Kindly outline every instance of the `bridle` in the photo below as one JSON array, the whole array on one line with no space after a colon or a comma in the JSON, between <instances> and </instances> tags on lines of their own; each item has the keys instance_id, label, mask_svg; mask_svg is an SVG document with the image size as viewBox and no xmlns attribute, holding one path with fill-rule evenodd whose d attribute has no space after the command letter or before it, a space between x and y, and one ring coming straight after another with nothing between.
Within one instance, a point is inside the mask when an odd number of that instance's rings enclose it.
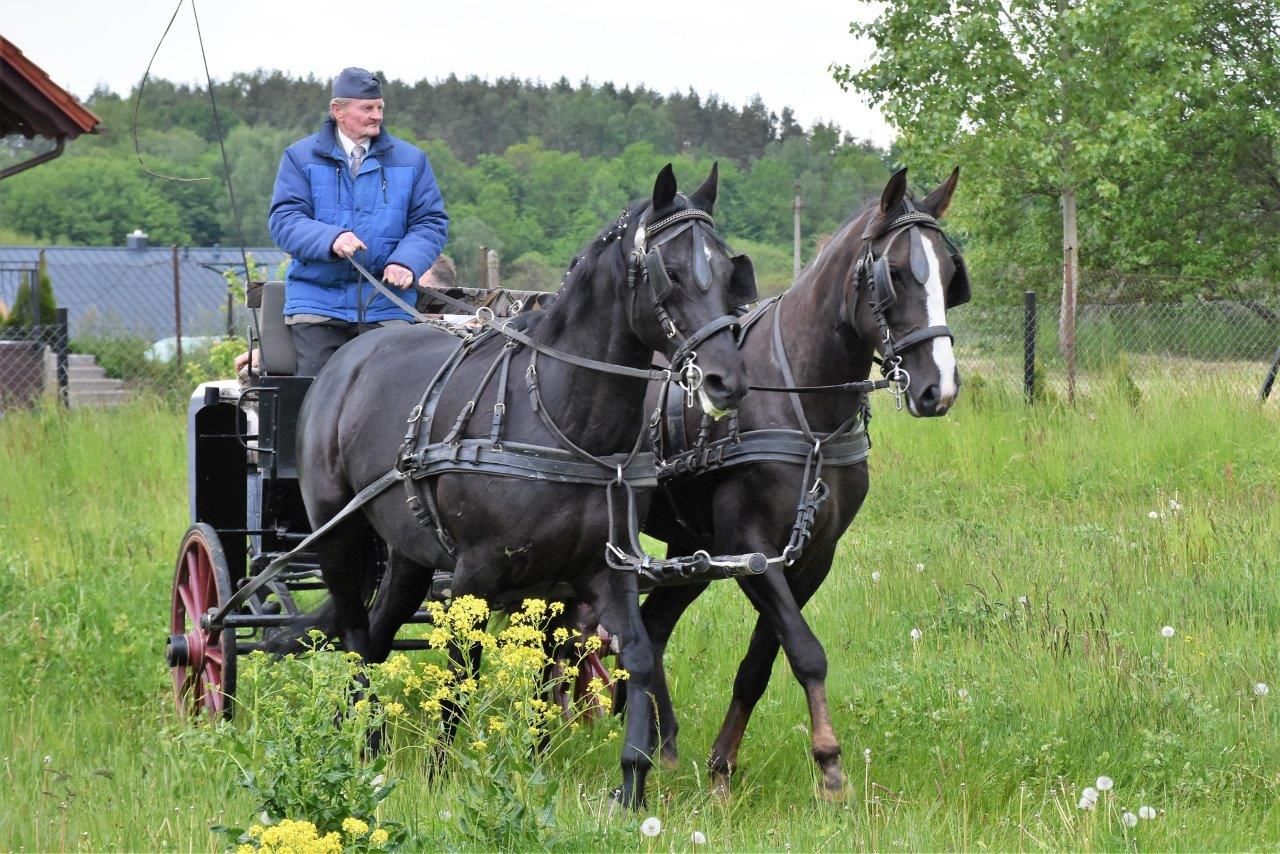
<instances>
[{"instance_id":1,"label":"bridle","mask_svg":"<svg viewBox=\"0 0 1280 854\"><path fill-rule=\"evenodd\" d=\"M667 310L667 303L674 291L674 285L666 269L661 247L688 231L693 239L693 283L705 294L713 283L709 258L711 245L729 255L728 245L714 232L715 222L710 214L693 205L654 221L648 221L654 212L651 207L647 209L644 223L637 228L628 260L626 283L633 296L629 304L629 320L632 330L643 341L645 336L636 327L636 304L641 292L640 282L645 285L655 317L668 340L675 339L678 345L670 360L673 372L681 378L677 381L690 397L701 389L704 374L696 363L697 347L714 335L728 328L736 337L739 330L739 318L733 314L720 315L688 336L684 335ZM753 276L749 288L743 287L735 294L732 279L730 287L731 308L753 302L756 296ZM614 227L602 240L624 233L629 225L629 211L624 210Z\"/></svg>"},{"instance_id":2,"label":"bridle","mask_svg":"<svg viewBox=\"0 0 1280 854\"><path fill-rule=\"evenodd\" d=\"M897 298L892 279L889 256L898 238L905 233L910 241L910 266L913 277L921 283L927 279L929 270L920 229L929 229L937 232L950 250L955 270L945 298L945 308L951 308L967 302L970 296L967 272L958 249L932 215L916 209L910 200L903 199L908 211L873 232L870 222L862 235L864 250L851 274L852 286L856 293L865 292L880 335L878 346L881 353L880 367L883 376L893 384L893 392L898 401L910 385L910 374L901 367L902 355L906 351L939 337L955 338L948 325L936 325L914 330L903 336L894 338L884 311L894 304ZM874 244L888 238L878 258L874 251Z\"/></svg>"}]
</instances>

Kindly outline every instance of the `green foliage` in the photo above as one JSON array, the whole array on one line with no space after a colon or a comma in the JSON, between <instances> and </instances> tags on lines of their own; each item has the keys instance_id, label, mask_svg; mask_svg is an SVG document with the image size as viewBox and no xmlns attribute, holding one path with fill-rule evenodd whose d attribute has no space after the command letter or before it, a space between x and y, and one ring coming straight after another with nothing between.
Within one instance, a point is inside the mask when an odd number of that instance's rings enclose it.
<instances>
[{"instance_id":1,"label":"green foliage","mask_svg":"<svg viewBox=\"0 0 1280 854\"><path fill-rule=\"evenodd\" d=\"M39 326L49 326L55 324L57 304L44 253L41 251L36 277L35 298L31 285L29 272L24 272L21 277L16 298L8 316L3 321L3 326L10 328L25 328Z\"/></svg>"},{"instance_id":2,"label":"green foliage","mask_svg":"<svg viewBox=\"0 0 1280 854\"><path fill-rule=\"evenodd\" d=\"M122 153L114 156L96 155L62 158L20 174L4 182L0 202L6 224L39 239L79 245L123 245L127 233L142 227L156 244L192 243L192 236L185 226L179 206L140 174Z\"/></svg>"},{"instance_id":3,"label":"green foliage","mask_svg":"<svg viewBox=\"0 0 1280 854\"><path fill-rule=\"evenodd\" d=\"M367 762L363 760L369 734L383 725L383 710L365 698L358 655L333 653L327 654L307 654L275 661L258 652L245 660L245 690L237 699L235 724L224 722L217 730L214 747L227 753L240 770L239 783L248 791L264 825L272 825L287 819L311 821L320 836L343 832L344 821L352 819L399 834L396 825L378 822L379 806L397 784L387 780L385 755ZM226 832L243 843L251 839L243 829L229 828Z\"/></svg>"},{"instance_id":4,"label":"green foliage","mask_svg":"<svg viewBox=\"0 0 1280 854\"><path fill-rule=\"evenodd\" d=\"M968 235L967 254L976 279L999 284L1000 273L1022 267L1059 267L1062 229L1061 194L1072 190L1078 198L1080 256L1085 267L1235 277L1269 275L1280 269L1280 218L1274 214L1280 194L1273 179L1280 134L1264 101L1276 82L1274 4L1263 2L1089 0L1051 5L1030 3L942 6L928 0L909 0L888 6L873 22L852 25L852 33L871 39L878 50L866 67L837 66L834 77L878 102L899 131L900 160L923 172L926 186L960 163L964 173L953 216L954 228ZM1012 295L978 287L975 298L1008 300ZM1180 294L1195 293L1203 283L1183 279Z\"/></svg>"}]
</instances>

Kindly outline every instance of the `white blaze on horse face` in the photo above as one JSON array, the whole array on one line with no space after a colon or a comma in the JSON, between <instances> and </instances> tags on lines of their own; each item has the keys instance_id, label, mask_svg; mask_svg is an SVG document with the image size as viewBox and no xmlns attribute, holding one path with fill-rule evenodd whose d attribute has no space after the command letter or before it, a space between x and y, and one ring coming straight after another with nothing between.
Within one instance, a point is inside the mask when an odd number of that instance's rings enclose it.
<instances>
[{"instance_id":1,"label":"white blaze on horse face","mask_svg":"<svg viewBox=\"0 0 1280 854\"><path fill-rule=\"evenodd\" d=\"M946 325L945 300L940 271L941 267L932 240L926 238L923 243L929 267L928 279L925 283L927 299L927 322L929 326L939 326ZM940 376L940 407L949 407L954 401L958 391L956 383L956 365L951 338L941 335L930 342L933 357Z\"/></svg>"}]
</instances>

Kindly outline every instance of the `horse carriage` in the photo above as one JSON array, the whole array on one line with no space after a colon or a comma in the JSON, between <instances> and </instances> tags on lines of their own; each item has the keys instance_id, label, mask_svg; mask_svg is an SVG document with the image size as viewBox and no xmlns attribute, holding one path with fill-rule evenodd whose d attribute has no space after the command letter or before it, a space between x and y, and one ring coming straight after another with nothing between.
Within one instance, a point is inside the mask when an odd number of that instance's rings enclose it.
<instances>
[{"instance_id":1,"label":"horse carriage","mask_svg":"<svg viewBox=\"0 0 1280 854\"><path fill-rule=\"evenodd\" d=\"M761 616L711 759L712 772L726 781L750 714L781 646L806 692L825 793L838 793L845 783L825 697L826 658L799 611L830 569L836 542L854 517L867 491L867 394L886 387L917 416L944 415L959 387L943 310L969 298L963 262L937 223L955 188L956 173L915 207L906 191L905 169L893 176L878 203L857 212L785 295L758 303L750 260L733 254L713 229L717 171L690 196L677 193L669 165L658 175L652 198L634 202L576 258L554 300L543 294L456 293L444 302L487 300L467 330L402 327L360 336L340 349L316 380L294 376L279 284L261 289L261 370L245 387L233 380L204 384L192 396L188 417L191 526L183 540L175 573L167 654L179 710L230 716L237 656L253 649L286 650L312 627L371 661L426 644L397 634L404 624L429 621L422 602L473 593L501 609L529 596L574 600L615 639L621 666L631 673L624 692L654 700L628 703L619 799L628 806L643 804L645 777L654 757L674 759L676 723L662 668L662 654L676 619L712 580L736 578ZM639 546L641 528L669 544L667 558L650 557ZM329 598L305 614L296 595L324 588ZM877 350L884 379L867 379ZM512 504L540 510L513 514Z\"/></svg>"},{"instance_id":2,"label":"horse carriage","mask_svg":"<svg viewBox=\"0 0 1280 854\"><path fill-rule=\"evenodd\" d=\"M190 527L182 539L174 579L166 657L171 670L176 708L182 715L232 716L237 657L262 648L266 632L283 627L302 612L298 595L325 587L314 554L295 554L288 568L219 620L221 629L210 629L206 617L224 610L237 590L312 533L299 488L295 440L299 409L313 378L294 376L295 353L283 316L284 282L251 283L246 296L253 321L249 349L258 351L257 367L238 378L203 383L192 392L187 411L188 504ZM426 296L426 308L459 311L462 304L503 319L544 306L554 295L549 292L451 287ZM385 546L370 536L366 553L379 575L385 567ZM396 640L395 649L423 649L419 640ZM427 622L426 613L420 610L410 621ZM465 323L461 318L443 322Z\"/></svg>"}]
</instances>

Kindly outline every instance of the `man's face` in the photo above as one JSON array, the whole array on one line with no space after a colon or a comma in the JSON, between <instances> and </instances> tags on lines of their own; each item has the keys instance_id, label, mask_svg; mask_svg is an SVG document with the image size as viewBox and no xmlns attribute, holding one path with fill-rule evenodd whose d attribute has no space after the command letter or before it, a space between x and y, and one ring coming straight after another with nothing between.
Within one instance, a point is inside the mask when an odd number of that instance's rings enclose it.
<instances>
[{"instance_id":1,"label":"man's face","mask_svg":"<svg viewBox=\"0 0 1280 854\"><path fill-rule=\"evenodd\" d=\"M357 142L373 138L379 135L384 112L384 101L380 99L353 99L345 104L332 106L331 110L333 118L344 135Z\"/></svg>"}]
</instances>

